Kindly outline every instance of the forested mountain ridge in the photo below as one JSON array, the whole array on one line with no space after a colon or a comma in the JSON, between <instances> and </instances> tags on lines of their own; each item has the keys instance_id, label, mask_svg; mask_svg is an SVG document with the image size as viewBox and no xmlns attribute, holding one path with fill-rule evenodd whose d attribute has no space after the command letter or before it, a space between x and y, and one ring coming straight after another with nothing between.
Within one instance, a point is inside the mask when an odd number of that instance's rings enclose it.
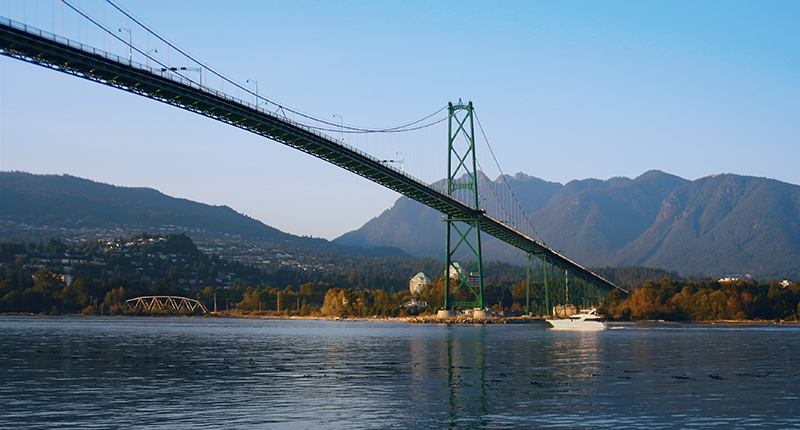
<instances>
[{"instance_id":1,"label":"forested mountain ridge","mask_svg":"<svg viewBox=\"0 0 800 430\"><path fill-rule=\"evenodd\" d=\"M201 246L216 246L218 251L237 246L246 250L256 245L274 254L273 247L284 254L328 253L372 257L408 257L400 248L381 247L368 250L362 248L334 244L324 239L295 236L276 229L225 206L214 206L169 196L151 188L134 188L110 185L68 175L38 175L22 172L4 172L0 173L0 238L18 242L45 240L54 237L88 240L124 237L143 232L186 233ZM231 259L237 257L226 252Z\"/></svg>"},{"instance_id":2,"label":"forested mountain ridge","mask_svg":"<svg viewBox=\"0 0 800 430\"><path fill-rule=\"evenodd\" d=\"M698 179L677 189L665 199L653 225L639 237L627 245L617 255L615 263L625 265L679 266L684 268L681 272L698 273L706 266L717 267L728 273L748 274L761 278L798 277L800 269L800 187L767 179L726 174Z\"/></svg>"},{"instance_id":3,"label":"forested mountain ridge","mask_svg":"<svg viewBox=\"0 0 800 430\"><path fill-rule=\"evenodd\" d=\"M226 206L213 206L168 196L154 189L121 187L92 181L68 175L37 175L20 172L0 172L0 219L35 225L49 225L55 227L122 225L139 226L149 230L167 225L178 225L193 229L214 230L273 241L292 239L292 236L239 213Z\"/></svg>"},{"instance_id":4,"label":"forested mountain ridge","mask_svg":"<svg viewBox=\"0 0 800 430\"><path fill-rule=\"evenodd\" d=\"M349 232L334 240L335 243L364 247L383 246L397 247L413 255L441 258L444 252L445 227L442 214L436 210L406 197L400 197L391 208L369 221L359 229ZM505 178L515 192L524 210L528 213L540 210L564 187L560 184L547 181L520 173ZM494 260L521 264L522 258L516 248L512 248L490 236L486 236L482 246L488 251L487 255L492 255ZM498 183L504 182L502 178L498 178L493 182ZM485 194L489 193L488 189L480 191Z\"/></svg>"},{"instance_id":5,"label":"forested mountain ridge","mask_svg":"<svg viewBox=\"0 0 800 430\"><path fill-rule=\"evenodd\" d=\"M514 181L511 185L537 231L547 245L587 267L640 265L663 268L685 276L698 275L715 277L750 276L760 279L800 278L800 186L769 179L728 174L712 176L691 181L659 171L649 171L636 178L586 179L537 189L527 188L526 184L540 184L533 181ZM417 203L401 197L394 206L356 231L347 233L334 241L351 245L368 246L389 245L396 246L413 255L439 255L443 250L444 227L439 215ZM483 241L485 258L522 264L525 258L523 254L491 237ZM532 198L547 202L543 206L526 203ZM411 230L403 224L412 221L416 228ZM404 225L403 233L399 234L398 225Z\"/></svg>"},{"instance_id":6,"label":"forested mountain ridge","mask_svg":"<svg viewBox=\"0 0 800 430\"><path fill-rule=\"evenodd\" d=\"M564 185L520 174L506 178L546 244L586 267L621 266L659 267L686 276L697 275L714 277L749 276L759 279L800 279L800 187L774 180L729 174L712 176L690 181L659 171L649 171L636 178L589 179L572 181ZM376 257L413 255L441 259L444 251L444 225L441 214L407 198L398 199L395 205L357 230L331 241L295 236L280 231L224 206L212 206L167 196L153 189L116 187L66 175L35 175L19 172L0 172L0 238L16 241L39 240L92 228L127 229L113 237L147 231L186 232L203 247L222 246L229 257L242 261L270 260L269 264L299 263L302 267L333 263L330 256L343 254ZM524 253L486 235L483 241L485 260L524 264ZM259 256L249 251L253 242L267 244ZM241 243L243 260L227 251ZM227 245L214 244L215 238L231 236ZM293 254L280 261L275 256ZM280 244L277 252L271 244Z\"/></svg>"},{"instance_id":7,"label":"forested mountain ridge","mask_svg":"<svg viewBox=\"0 0 800 430\"><path fill-rule=\"evenodd\" d=\"M642 234L654 222L664 198L675 189L689 181L658 171L650 171L634 179L616 177L605 181L593 179L569 182L553 197L543 209L529 215L533 224L550 246L563 251L572 259L591 265L606 265L612 262L608 257Z\"/></svg>"}]
</instances>

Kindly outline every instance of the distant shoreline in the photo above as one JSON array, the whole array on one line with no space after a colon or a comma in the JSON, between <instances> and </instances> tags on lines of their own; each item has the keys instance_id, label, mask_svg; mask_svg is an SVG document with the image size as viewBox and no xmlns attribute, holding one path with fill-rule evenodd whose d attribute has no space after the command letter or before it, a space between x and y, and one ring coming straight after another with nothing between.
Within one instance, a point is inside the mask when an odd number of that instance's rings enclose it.
<instances>
[{"instance_id":1,"label":"distant shoreline","mask_svg":"<svg viewBox=\"0 0 800 430\"><path fill-rule=\"evenodd\" d=\"M56 315L23 313L0 313L0 316L66 317L95 318L227 318L278 320L348 322L397 322L421 324L499 324L503 325L536 324L543 324L546 320L540 317L494 317L484 318L456 317L440 319L434 316L386 317L334 317L312 316L260 315L226 313L191 315L177 315L173 314L159 315L98 315L60 314ZM635 320L637 321L608 321L611 326L666 326L673 325L677 326L686 325L728 326L759 325L800 325L799 321L773 320L732 320L698 321Z\"/></svg>"}]
</instances>

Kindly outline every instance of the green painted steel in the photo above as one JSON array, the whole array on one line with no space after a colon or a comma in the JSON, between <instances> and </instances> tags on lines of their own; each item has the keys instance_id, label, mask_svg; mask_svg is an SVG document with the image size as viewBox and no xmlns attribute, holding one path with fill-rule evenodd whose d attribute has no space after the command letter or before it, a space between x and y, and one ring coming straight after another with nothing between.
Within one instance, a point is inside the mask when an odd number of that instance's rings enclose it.
<instances>
[{"instance_id":1,"label":"green painted steel","mask_svg":"<svg viewBox=\"0 0 800 430\"><path fill-rule=\"evenodd\" d=\"M448 215L450 219L475 220L480 230L540 258L545 257L555 266L569 270L575 275L604 289L613 289L618 287L533 239L490 217L474 206L462 202L399 170L387 165L380 160L304 125L241 100L177 76L168 71L151 67L15 22L0 17L0 54L15 58L153 99L235 126L294 148L329 162L418 201Z\"/></svg>"},{"instance_id":2,"label":"green painted steel","mask_svg":"<svg viewBox=\"0 0 800 430\"><path fill-rule=\"evenodd\" d=\"M547 262L546 258L541 260L542 261L543 275L544 280L545 302L545 314L549 315L552 313L552 309L550 299L550 287L548 283L547 270Z\"/></svg>"},{"instance_id":3,"label":"green painted steel","mask_svg":"<svg viewBox=\"0 0 800 430\"><path fill-rule=\"evenodd\" d=\"M526 282L526 298L525 315L532 315L530 304L530 300L531 280L531 263L532 257L530 253L527 253L527 259Z\"/></svg>"},{"instance_id":4,"label":"green painted steel","mask_svg":"<svg viewBox=\"0 0 800 430\"><path fill-rule=\"evenodd\" d=\"M447 194L452 197L457 190L464 190L472 193L473 206L476 210L472 217L460 217L445 211L446 233L446 261L444 310L449 310L453 307L470 307L484 309L484 284L480 235L481 231L477 171L477 164L475 148L473 107L471 101L465 106L460 100L456 106L448 102L448 153ZM454 265L453 256L462 246L466 246L476 261L465 272ZM473 300L455 301L455 296L463 289L468 290ZM477 273L477 285L470 284L469 279L472 273ZM457 235L459 240L455 245L451 242L453 230ZM458 275L455 279L450 276L451 269L456 271ZM454 279L457 283L451 293L451 284ZM470 235L474 235L474 242L470 241ZM462 230L464 223L467 228Z\"/></svg>"}]
</instances>

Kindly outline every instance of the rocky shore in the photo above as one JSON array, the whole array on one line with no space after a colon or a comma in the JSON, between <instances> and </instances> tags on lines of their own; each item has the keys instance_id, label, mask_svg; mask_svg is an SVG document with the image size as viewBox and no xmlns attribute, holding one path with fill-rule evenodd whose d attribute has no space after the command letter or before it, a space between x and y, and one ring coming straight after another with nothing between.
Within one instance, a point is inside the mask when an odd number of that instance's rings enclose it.
<instances>
[{"instance_id":1,"label":"rocky shore","mask_svg":"<svg viewBox=\"0 0 800 430\"><path fill-rule=\"evenodd\" d=\"M544 323L545 319L526 317L493 317L477 318L461 316L442 318L431 316L419 316L405 318L405 322L410 323L433 324L533 324Z\"/></svg>"}]
</instances>

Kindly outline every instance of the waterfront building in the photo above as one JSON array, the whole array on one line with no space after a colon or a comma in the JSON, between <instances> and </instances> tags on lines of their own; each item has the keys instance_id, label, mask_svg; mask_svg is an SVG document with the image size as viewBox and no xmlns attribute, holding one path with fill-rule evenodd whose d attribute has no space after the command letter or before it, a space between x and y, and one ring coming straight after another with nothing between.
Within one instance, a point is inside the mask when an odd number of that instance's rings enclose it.
<instances>
[{"instance_id":1,"label":"waterfront building","mask_svg":"<svg viewBox=\"0 0 800 430\"><path fill-rule=\"evenodd\" d=\"M415 299L411 299L400 306L411 312L417 312L424 308L428 307L427 302Z\"/></svg>"},{"instance_id":2,"label":"waterfront building","mask_svg":"<svg viewBox=\"0 0 800 430\"><path fill-rule=\"evenodd\" d=\"M417 293L421 292L424 287L427 285L433 284L432 283L431 279L422 272L420 272L410 279L409 284L409 288L412 293Z\"/></svg>"}]
</instances>

